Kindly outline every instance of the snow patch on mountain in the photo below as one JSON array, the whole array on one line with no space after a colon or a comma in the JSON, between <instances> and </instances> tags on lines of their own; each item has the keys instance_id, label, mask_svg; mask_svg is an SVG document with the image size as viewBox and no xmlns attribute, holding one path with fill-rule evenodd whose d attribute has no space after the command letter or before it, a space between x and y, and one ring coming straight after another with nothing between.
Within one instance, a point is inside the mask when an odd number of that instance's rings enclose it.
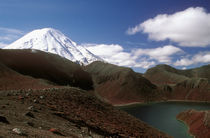
<instances>
[{"instance_id":1,"label":"snow patch on mountain","mask_svg":"<svg viewBox=\"0 0 210 138\"><path fill-rule=\"evenodd\" d=\"M70 39L58 30L51 28L46 28L42 29L38 29L31 32L9 45L3 48L6 49L35 49L59 55L68 59L74 62L76 62L82 65L86 65L90 63L98 60L102 61L103 60L99 57L95 55L82 46L78 46L75 42Z\"/></svg>"}]
</instances>

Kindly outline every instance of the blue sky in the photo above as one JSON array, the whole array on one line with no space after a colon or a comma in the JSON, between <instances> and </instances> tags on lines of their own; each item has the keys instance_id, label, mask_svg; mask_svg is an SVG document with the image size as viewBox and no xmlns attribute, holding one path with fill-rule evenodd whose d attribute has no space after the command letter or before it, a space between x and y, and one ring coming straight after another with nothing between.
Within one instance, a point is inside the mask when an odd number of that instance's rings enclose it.
<instances>
[{"instance_id":1,"label":"blue sky","mask_svg":"<svg viewBox=\"0 0 210 138\"><path fill-rule=\"evenodd\" d=\"M8 0L4 1L0 1L0 47L4 47L32 30L47 27L51 27L59 30L74 41L80 45L84 45L88 49L95 54L101 56L107 61L119 65L132 67L135 71L143 72L149 67L155 66L157 64L168 64L181 69L195 67L210 63L210 1L208 0ZM108 51L106 54L100 51Z\"/></svg>"}]
</instances>

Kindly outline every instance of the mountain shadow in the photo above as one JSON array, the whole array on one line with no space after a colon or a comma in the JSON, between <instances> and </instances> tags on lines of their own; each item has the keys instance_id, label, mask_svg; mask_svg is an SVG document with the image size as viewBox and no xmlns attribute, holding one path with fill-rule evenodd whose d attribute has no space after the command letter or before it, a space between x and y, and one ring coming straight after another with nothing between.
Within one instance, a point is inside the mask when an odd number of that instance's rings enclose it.
<instances>
[{"instance_id":1,"label":"mountain shadow","mask_svg":"<svg viewBox=\"0 0 210 138\"><path fill-rule=\"evenodd\" d=\"M0 50L0 62L10 68L21 74L26 75L33 76L31 77L45 79L59 85L68 85L88 90L92 89L93 84L92 80L91 75L83 70L78 64L74 63L71 61L54 54L44 52L37 50L30 49L26 49L22 50L15 49L13 50Z\"/></svg>"}]
</instances>

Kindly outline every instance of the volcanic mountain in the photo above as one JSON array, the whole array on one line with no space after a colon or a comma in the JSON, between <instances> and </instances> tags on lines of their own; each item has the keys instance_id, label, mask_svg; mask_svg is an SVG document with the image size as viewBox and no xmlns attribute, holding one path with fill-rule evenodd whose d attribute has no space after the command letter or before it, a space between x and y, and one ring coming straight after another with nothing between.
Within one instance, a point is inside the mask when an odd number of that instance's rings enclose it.
<instances>
[{"instance_id":1,"label":"volcanic mountain","mask_svg":"<svg viewBox=\"0 0 210 138\"><path fill-rule=\"evenodd\" d=\"M82 65L86 65L94 61L101 60L103 60L102 59L92 53L85 48L81 46L79 46L74 42L62 33L59 31L52 28L43 28L45 29L40 29L32 31L16 41L4 48L5 49L35 49L40 50L46 52L48 52L59 55L68 59L74 62L76 62Z\"/></svg>"}]
</instances>

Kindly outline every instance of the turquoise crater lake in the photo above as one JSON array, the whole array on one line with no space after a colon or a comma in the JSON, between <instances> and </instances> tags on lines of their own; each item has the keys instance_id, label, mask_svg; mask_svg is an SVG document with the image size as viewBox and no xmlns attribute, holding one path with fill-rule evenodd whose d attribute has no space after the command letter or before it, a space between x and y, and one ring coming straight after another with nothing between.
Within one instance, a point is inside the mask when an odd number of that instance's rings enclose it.
<instances>
[{"instance_id":1,"label":"turquoise crater lake","mask_svg":"<svg viewBox=\"0 0 210 138\"><path fill-rule=\"evenodd\" d=\"M150 125L174 137L175 138L192 138L188 132L188 127L184 124L176 119L176 115L183 111L190 109L203 110L210 110L210 103L205 103L185 102L161 102L161 103L141 104L119 107L121 109L136 117Z\"/></svg>"}]
</instances>

